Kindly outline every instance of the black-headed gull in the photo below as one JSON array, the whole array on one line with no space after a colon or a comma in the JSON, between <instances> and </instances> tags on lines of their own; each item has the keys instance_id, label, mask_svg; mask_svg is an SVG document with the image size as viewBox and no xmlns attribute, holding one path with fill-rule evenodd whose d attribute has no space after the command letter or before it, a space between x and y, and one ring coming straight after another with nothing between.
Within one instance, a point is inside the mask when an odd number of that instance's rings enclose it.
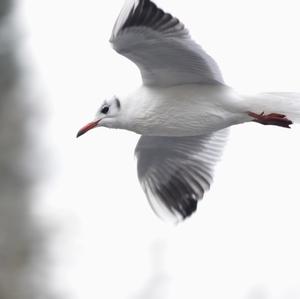
<instances>
[{"instance_id":1,"label":"black-headed gull","mask_svg":"<svg viewBox=\"0 0 300 299\"><path fill-rule=\"evenodd\" d=\"M81 129L76 136L80 136L93 128L102 126L112 128L126 129L142 135L136 147L138 177L152 207L159 216L171 215L180 220L189 216L196 210L198 201L211 186L214 164L219 160L227 137L229 126L250 121L254 121L266 125L275 125L288 128L293 122L299 120L300 112L299 93L268 93L251 96L243 96L238 94L224 83L219 68L213 59L195 42L191 38L188 31L180 21L162 10L149 0L131 0L126 2L115 24L110 41L116 51L130 59L139 67L144 84L126 98L114 97L102 104L96 115L95 120Z\"/></svg>"}]
</instances>

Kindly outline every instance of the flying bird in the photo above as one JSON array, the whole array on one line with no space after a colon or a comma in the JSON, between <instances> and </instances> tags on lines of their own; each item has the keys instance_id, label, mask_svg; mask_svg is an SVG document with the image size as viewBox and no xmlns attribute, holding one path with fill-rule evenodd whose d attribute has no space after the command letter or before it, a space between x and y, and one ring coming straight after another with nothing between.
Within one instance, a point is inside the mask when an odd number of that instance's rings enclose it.
<instances>
[{"instance_id":1,"label":"flying bird","mask_svg":"<svg viewBox=\"0 0 300 299\"><path fill-rule=\"evenodd\" d=\"M176 18L160 9L151 0L128 0L124 5L114 25L110 41L114 49L137 65L141 73L143 83L139 88L123 98L116 96L104 101L97 111L95 118L78 132L77 137L96 127L104 127L125 129L141 135L135 150L138 178L151 206L158 216L165 218L171 217L179 221L184 219L196 211L198 202L209 188L212 182L214 166L220 157L228 136L228 128L233 125L253 121L265 125L272 125L289 128L292 123L300 120L300 93L263 93L250 96L241 95L225 84L217 63L191 37L185 26Z\"/></svg>"}]
</instances>

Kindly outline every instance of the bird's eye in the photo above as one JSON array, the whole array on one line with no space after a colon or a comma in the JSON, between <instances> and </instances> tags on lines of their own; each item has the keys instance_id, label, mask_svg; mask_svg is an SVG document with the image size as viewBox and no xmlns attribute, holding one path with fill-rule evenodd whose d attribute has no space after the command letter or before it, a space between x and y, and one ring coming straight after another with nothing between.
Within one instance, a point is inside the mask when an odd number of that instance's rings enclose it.
<instances>
[{"instance_id":1,"label":"bird's eye","mask_svg":"<svg viewBox=\"0 0 300 299\"><path fill-rule=\"evenodd\" d=\"M109 109L109 108L110 107L106 106L102 108L101 113L106 114L108 113Z\"/></svg>"}]
</instances>

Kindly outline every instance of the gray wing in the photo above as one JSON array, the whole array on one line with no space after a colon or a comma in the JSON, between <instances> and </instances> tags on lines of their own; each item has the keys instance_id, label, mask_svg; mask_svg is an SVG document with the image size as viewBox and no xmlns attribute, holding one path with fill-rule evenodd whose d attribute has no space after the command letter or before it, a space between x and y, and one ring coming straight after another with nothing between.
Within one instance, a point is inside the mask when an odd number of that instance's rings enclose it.
<instances>
[{"instance_id":1,"label":"gray wing","mask_svg":"<svg viewBox=\"0 0 300 299\"><path fill-rule=\"evenodd\" d=\"M196 43L191 39L188 31L178 19L160 9L152 2L148 0L129 0L125 4L115 24L110 41L116 51L133 61L139 68L145 85L150 85L167 86L180 84L195 83L216 84L223 83L222 76L218 67L214 60Z\"/></svg>"},{"instance_id":2,"label":"gray wing","mask_svg":"<svg viewBox=\"0 0 300 299\"><path fill-rule=\"evenodd\" d=\"M204 193L209 189L212 179L214 166L221 156L228 134L228 129L224 129L209 135L202 136L182 137L170 137L142 136L137 145L136 149L138 177L151 206L158 216L162 218L174 217L178 220L184 219L192 214L197 209L197 201L203 198Z\"/></svg>"}]
</instances>

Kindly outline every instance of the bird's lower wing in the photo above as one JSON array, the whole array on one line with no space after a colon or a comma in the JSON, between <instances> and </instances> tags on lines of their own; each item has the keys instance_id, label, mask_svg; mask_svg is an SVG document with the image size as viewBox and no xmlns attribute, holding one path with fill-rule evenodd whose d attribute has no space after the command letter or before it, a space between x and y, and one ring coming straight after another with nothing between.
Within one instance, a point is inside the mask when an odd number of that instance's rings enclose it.
<instances>
[{"instance_id":1,"label":"bird's lower wing","mask_svg":"<svg viewBox=\"0 0 300 299\"><path fill-rule=\"evenodd\" d=\"M186 137L168 137L142 136L137 145L135 152L137 160L138 177L152 208L159 217L166 219L170 218L178 221L184 219L192 214L197 209L197 201L203 198L204 193L208 190L212 181L214 166L221 156L228 134L228 129L221 130L209 135Z\"/></svg>"}]
</instances>

